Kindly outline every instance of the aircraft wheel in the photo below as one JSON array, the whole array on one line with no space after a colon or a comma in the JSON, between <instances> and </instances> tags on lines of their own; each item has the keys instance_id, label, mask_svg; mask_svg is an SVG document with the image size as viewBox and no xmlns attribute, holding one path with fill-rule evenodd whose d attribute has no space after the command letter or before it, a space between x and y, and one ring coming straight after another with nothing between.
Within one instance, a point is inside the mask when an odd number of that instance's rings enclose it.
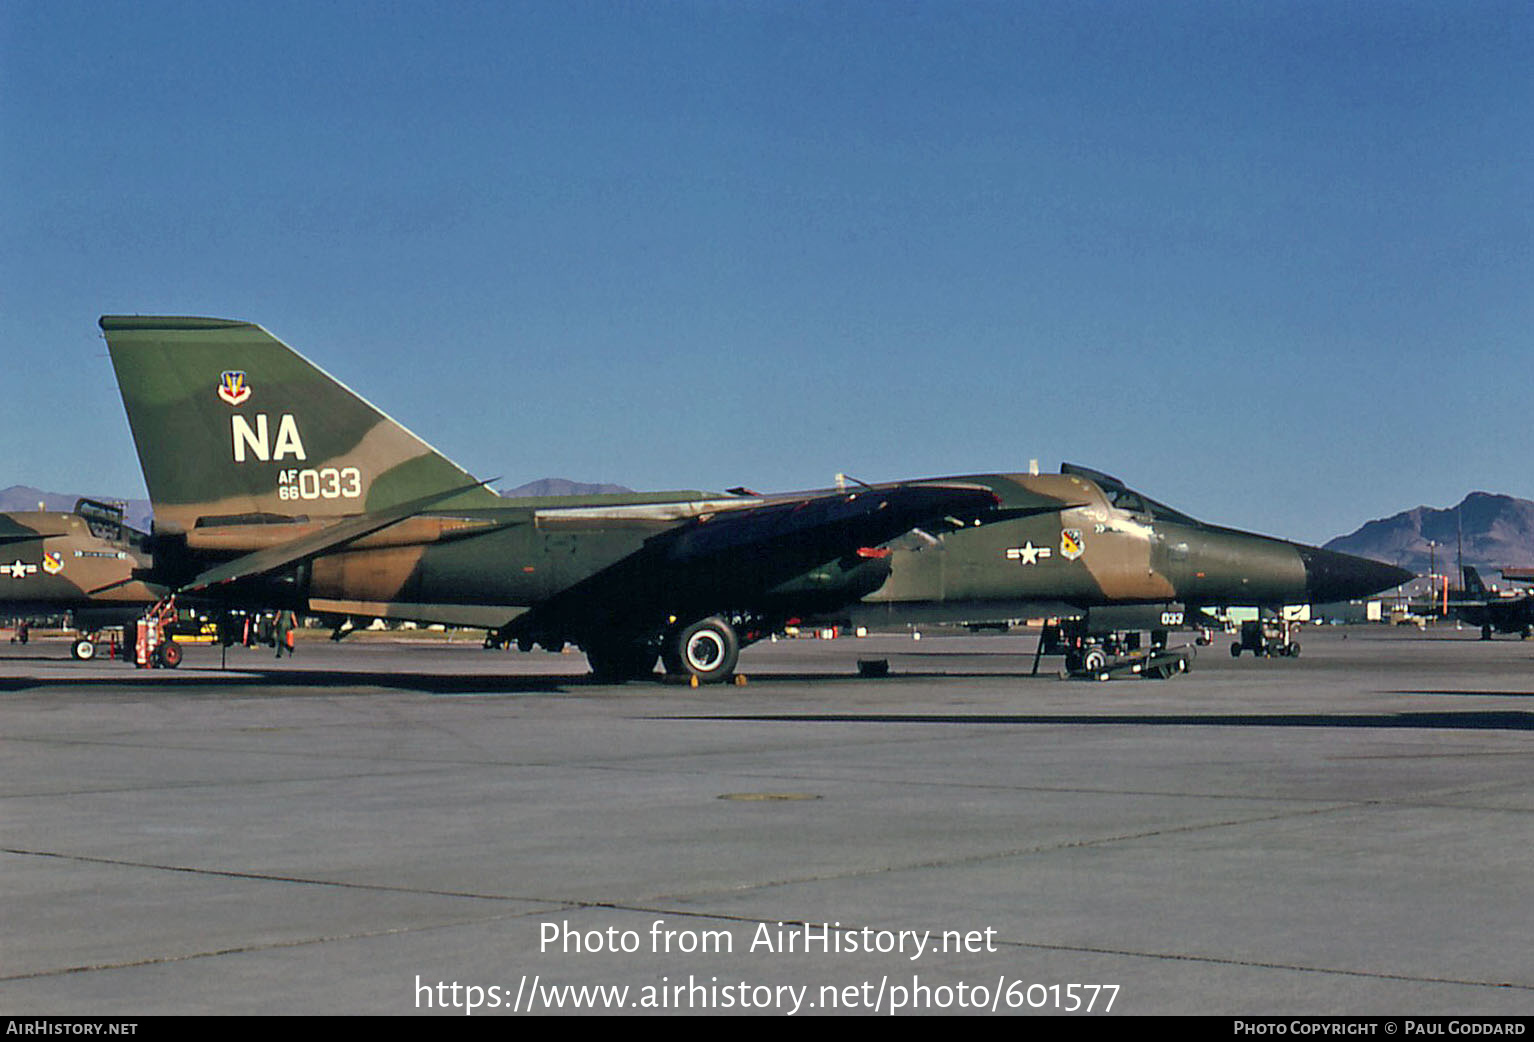
<instances>
[{"instance_id":1,"label":"aircraft wheel","mask_svg":"<svg viewBox=\"0 0 1534 1042\"><path fill-rule=\"evenodd\" d=\"M95 657L96 650L94 642L87 638L80 638L75 641L71 650L73 657L82 661L89 661Z\"/></svg>"},{"instance_id":2,"label":"aircraft wheel","mask_svg":"<svg viewBox=\"0 0 1534 1042\"><path fill-rule=\"evenodd\" d=\"M700 683L722 682L733 673L738 660L739 646L738 637L729 622L717 615L697 621L674 632L666 643L666 662L668 670L677 674L697 677Z\"/></svg>"},{"instance_id":3,"label":"aircraft wheel","mask_svg":"<svg viewBox=\"0 0 1534 1042\"><path fill-rule=\"evenodd\" d=\"M859 677L868 678L882 678L889 676L889 663L887 659L859 659L857 665Z\"/></svg>"},{"instance_id":4,"label":"aircraft wheel","mask_svg":"<svg viewBox=\"0 0 1534 1042\"><path fill-rule=\"evenodd\" d=\"M1488 641L1492 639L1492 627L1489 625L1482 625L1480 639L1484 641Z\"/></svg>"},{"instance_id":5,"label":"aircraft wheel","mask_svg":"<svg viewBox=\"0 0 1534 1042\"><path fill-rule=\"evenodd\" d=\"M651 675L654 671L658 656L658 650L649 642L615 642L608 644L595 644L584 649L593 673L600 680L619 683L633 679L642 679Z\"/></svg>"},{"instance_id":6,"label":"aircraft wheel","mask_svg":"<svg viewBox=\"0 0 1534 1042\"><path fill-rule=\"evenodd\" d=\"M1231 646L1230 651L1232 658L1239 658L1242 648L1241 644L1238 642L1233 642Z\"/></svg>"},{"instance_id":7,"label":"aircraft wheel","mask_svg":"<svg viewBox=\"0 0 1534 1042\"><path fill-rule=\"evenodd\" d=\"M1300 656L1301 652L1300 644L1296 642L1290 644L1287 654L1291 657L1296 658Z\"/></svg>"},{"instance_id":8,"label":"aircraft wheel","mask_svg":"<svg viewBox=\"0 0 1534 1042\"><path fill-rule=\"evenodd\" d=\"M167 640L157 648L155 653L158 664L165 668L173 669L179 666L182 660L182 648L173 640Z\"/></svg>"},{"instance_id":9,"label":"aircraft wheel","mask_svg":"<svg viewBox=\"0 0 1534 1042\"><path fill-rule=\"evenodd\" d=\"M1084 653L1082 660L1082 670L1096 674L1105 668L1107 655L1101 648L1091 648Z\"/></svg>"}]
</instances>

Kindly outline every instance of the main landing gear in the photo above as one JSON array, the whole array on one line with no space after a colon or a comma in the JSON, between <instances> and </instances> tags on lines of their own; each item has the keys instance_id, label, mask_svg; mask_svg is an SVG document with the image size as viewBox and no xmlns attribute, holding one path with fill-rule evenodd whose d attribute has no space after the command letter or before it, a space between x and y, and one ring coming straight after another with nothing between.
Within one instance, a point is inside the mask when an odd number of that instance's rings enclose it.
<instances>
[{"instance_id":1,"label":"main landing gear","mask_svg":"<svg viewBox=\"0 0 1534 1042\"><path fill-rule=\"evenodd\" d=\"M668 677L684 679L696 684L724 683L734 677L741 647L759 635L753 630L743 639L739 622L722 615L714 615L688 622L674 622L658 635L593 637L580 643L598 680L616 682L652 677L658 658Z\"/></svg>"},{"instance_id":2,"label":"main landing gear","mask_svg":"<svg viewBox=\"0 0 1534 1042\"><path fill-rule=\"evenodd\" d=\"M734 626L722 616L711 616L683 626L673 626L663 638L661 657L668 674L695 678L699 684L722 682L734 674L740 652L740 641Z\"/></svg>"}]
</instances>

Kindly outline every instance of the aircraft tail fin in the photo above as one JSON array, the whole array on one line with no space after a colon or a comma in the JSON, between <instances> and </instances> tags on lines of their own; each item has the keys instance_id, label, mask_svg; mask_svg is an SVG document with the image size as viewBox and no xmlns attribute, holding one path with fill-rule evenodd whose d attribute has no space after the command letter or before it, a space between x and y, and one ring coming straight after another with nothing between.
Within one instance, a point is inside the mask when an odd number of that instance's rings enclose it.
<instances>
[{"instance_id":1,"label":"aircraft tail fin","mask_svg":"<svg viewBox=\"0 0 1534 1042\"><path fill-rule=\"evenodd\" d=\"M1476 567L1463 565L1462 571L1464 588L1467 593L1483 594L1487 591Z\"/></svg>"},{"instance_id":2,"label":"aircraft tail fin","mask_svg":"<svg viewBox=\"0 0 1534 1042\"><path fill-rule=\"evenodd\" d=\"M195 526L297 518L323 519L384 510L415 499L476 484L467 472L258 325L215 318L104 316L99 321L106 337L158 526L186 530ZM493 491L476 486L441 504L440 509L492 506L503 502Z\"/></svg>"}]
</instances>

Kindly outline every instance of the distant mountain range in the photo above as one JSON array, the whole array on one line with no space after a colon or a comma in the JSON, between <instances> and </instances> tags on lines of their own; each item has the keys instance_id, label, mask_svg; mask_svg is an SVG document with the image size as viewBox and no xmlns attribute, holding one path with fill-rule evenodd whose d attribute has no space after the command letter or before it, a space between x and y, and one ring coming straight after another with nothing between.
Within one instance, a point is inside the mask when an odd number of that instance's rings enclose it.
<instances>
[{"instance_id":1,"label":"distant mountain range","mask_svg":"<svg viewBox=\"0 0 1534 1042\"><path fill-rule=\"evenodd\" d=\"M594 484L577 482L562 478L544 478L507 490L501 490L500 495L507 498L582 495L594 495L628 493L634 490L615 484Z\"/></svg>"},{"instance_id":2,"label":"distant mountain range","mask_svg":"<svg viewBox=\"0 0 1534 1042\"><path fill-rule=\"evenodd\" d=\"M1487 580L1496 580L1495 569L1508 566L1534 567L1534 502L1505 495L1473 491L1454 508L1438 509L1422 506L1386 518L1370 521L1351 534L1326 542L1325 548L1395 564L1425 574L1434 566L1440 574L1453 574L1460 546L1465 564L1479 568Z\"/></svg>"}]
</instances>

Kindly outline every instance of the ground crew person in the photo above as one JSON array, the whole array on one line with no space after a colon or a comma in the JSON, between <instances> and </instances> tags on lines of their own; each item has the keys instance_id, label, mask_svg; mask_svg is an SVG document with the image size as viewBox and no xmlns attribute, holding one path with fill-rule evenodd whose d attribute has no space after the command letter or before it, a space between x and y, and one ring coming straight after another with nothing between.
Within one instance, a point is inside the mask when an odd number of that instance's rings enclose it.
<instances>
[{"instance_id":1,"label":"ground crew person","mask_svg":"<svg viewBox=\"0 0 1534 1042\"><path fill-rule=\"evenodd\" d=\"M287 610L278 613L276 621L276 657L281 659L285 647L290 658L293 656L295 643L295 632L297 625L296 617L293 611Z\"/></svg>"}]
</instances>

